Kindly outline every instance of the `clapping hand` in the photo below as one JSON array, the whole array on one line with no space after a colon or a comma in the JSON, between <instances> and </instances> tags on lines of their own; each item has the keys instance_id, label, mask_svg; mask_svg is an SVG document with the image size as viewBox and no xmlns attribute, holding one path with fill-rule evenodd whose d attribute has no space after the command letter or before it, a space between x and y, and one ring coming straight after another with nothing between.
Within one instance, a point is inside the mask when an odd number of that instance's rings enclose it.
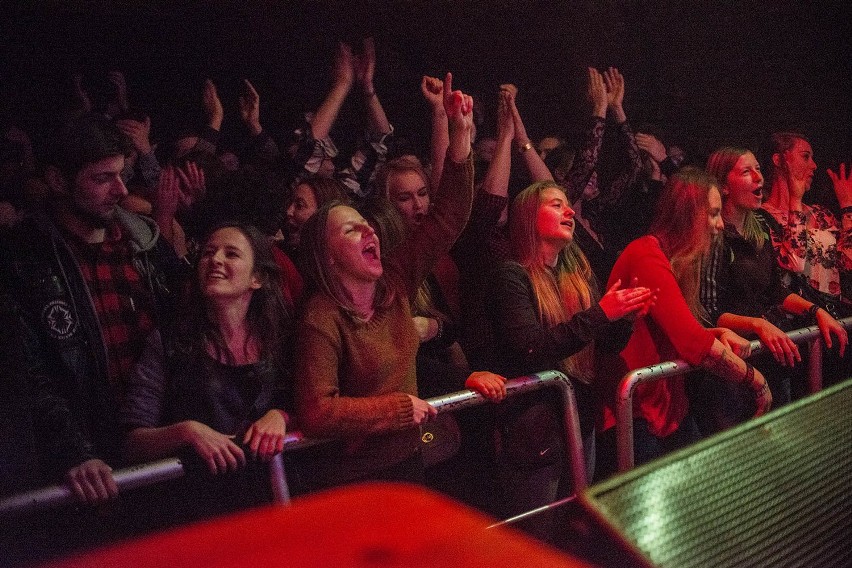
<instances>
[{"instance_id":1,"label":"clapping hand","mask_svg":"<svg viewBox=\"0 0 852 568\"><path fill-rule=\"evenodd\" d=\"M262 130L260 122L260 98L256 90L248 79L243 79L244 87L243 93L239 97L239 101L240 115L243 122L253 135L257 136Z\"/></svg>"},{"instance_id":2,"label":"clapping hand","mask_svg":"<svg viewBox=\"0 0 852 568\"><path fill-rule=\"evenodd\" d=\"M632 282L632 287L622 289L619 278L601 299L599 305L610 322L626 317L641 317L647 314L656 301L656 293L646 287L638 287L636 277Z\"/></svg>"},{"instance_id":3,"label":"clapping hand","mask_svg":"<svg viewBox=\"0 0 852 568\"><path fill-rule=\"evenodd\" d=\"M588 67L588 73L587 100L591 103L593 115L605 119L608 102L608 95L603 76L594 67Z\"/></svg>"},{"instance_id":4,"label":"clapping hand","mask_svg":"<svg viewBox=\"0 0 852 568\"><path fill-rule=\"evenodd\" d=\"M208 78L205 82L202 100L205 113L208 119L208 124L215 130L221 130L221 126L224 118L224 110L215 85L212 80Z\"/></svg>"},{"instance_id":5,"label":"clapping hand","mask_svg":"<svg viewBox=\"0 0 852 568\"><path fill-rule=\"evenodd\" d=\"M150 142L150 134L151 124L150 117L146 116L144 121L140 121L128 118L116 120L116 125L124 134L128 136L137 152L141 155L146 155L151 153L152 149Z\"/></svg>"}]
</instances>

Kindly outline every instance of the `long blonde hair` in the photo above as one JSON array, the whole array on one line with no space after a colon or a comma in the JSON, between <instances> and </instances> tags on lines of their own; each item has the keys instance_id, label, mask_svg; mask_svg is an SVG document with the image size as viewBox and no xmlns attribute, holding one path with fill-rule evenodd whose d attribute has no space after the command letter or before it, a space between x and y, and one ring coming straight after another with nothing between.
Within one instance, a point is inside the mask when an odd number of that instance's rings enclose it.
<instances>
[{"instance_id":1,"label":"long blonde hair","mask_svg":"<svg viewBox=\"0 0 852 568\"><path fill-rule=\"evenodd\" d=\"M595 278L588 261L574 240L559 252L555 268L546 265L540 253L541 242L536 231L536 220L544 189L555 188L565 193L564 189L551 180L531 184L514 199L510 219L510 234L513 258L527 271L537 304L537 309L541 323L548 328L569 320L575 314L588 308L600 298ZM594 378L593 355L594 348L591 343L577 353L561 361L562 370L573 377L588 383Z\"/></svg>"},{"instance_id":2,"label":"long blonde hair","mask_svg":"<svg viewBox=\"0 0 852 568\"><path fill-rule=\"evenodd\" d=\"M706 166L706 171L717 179L720 188L727 186L727 177L734 168L741 157L751 152L747 149L738 147L722 147L713 152L708 159ZM768 237L766 228L762 225L753 211L749 210L745 214L743 225L743 237L758 250L762 249Z\"/></svg>"},{"instance_id":3,"label":"long blonde hair","mask_svg":"<svg viewBox=\"0 0 852 568\"><path fill-rule=\"evenodd\" d=\"M709 195L712 188L719 186L713 176L699 168L687 166L671 176L663 188L649 233L657 238L664 253L669 259L676 280L692 314L700 321L702 317L702 310L699 298L699 289L701 270L701 259L709 251L711 240L707 225L708 221Z\"/></svg>"}]
</instances>

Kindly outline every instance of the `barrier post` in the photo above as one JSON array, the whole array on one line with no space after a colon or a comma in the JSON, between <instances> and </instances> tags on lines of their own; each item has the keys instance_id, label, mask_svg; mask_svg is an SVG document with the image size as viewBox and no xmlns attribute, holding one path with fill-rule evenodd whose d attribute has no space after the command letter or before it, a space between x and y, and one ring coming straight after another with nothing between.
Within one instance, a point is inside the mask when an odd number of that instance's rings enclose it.
<instances>
[{"instance_id":1,"label":"barrier post","mask_svg":"<svg viewBox=\"0 0 852 568\"><path fill-rule=\"evenodd\" d=\"M616 403L616 410L617 462L619 471L624 471L633 467L634 463L633 408L633 396L636 388L639 384L684 373L693 368L689 364L681 360L662 363L634 370L626 374L619 385Z\"/></svg>"},{"instance_id":2,"label":"barrier post","mask_svg":"<svg viewBox=\"0 0 852 568\"><path fill-rule=\"evenodd\" d=\"M634 464L633 414L632 406L635 389L641 383L659 380L682 374L694 368L683 360L674 360L634 370L627 373L619 384L616 403L616 426L618 471L625 471L632 468ZM808 342L810 351L808 375L809 389L815 393L822 388L822 348L821 333L817 325L805 327L787 333L788 337L798 344ZM758 339L751 342L751 356L764 352L764 347ZM838 320L848 331L852 327L852 316Z\"/></svg>"},{"instance_id":3,"label":"barrier post","mask_svg":"<svg viewBox=\"0 0 852 568\"><path fill-rule=\"evenodd\" d=\"M290 495L283 458L283 451L272 457L269 463L269 477L273 498L273 502L280 503L286 505L290 504Z\"/></svg>"},{"instance_id":4,"label":"barrier post","mask_svg":"<svg viewBox=\"0 0 852 568\"><path fill-rule=\"evenodd\" d=\"M587 486L584 456L576 400L570 380L563 373L556 371L547 371L513 379L506 383L507 397L521 394L549 386L558 386L561 394L564 418L566 452L570 461L569 466L574 486L578 492ZM482 404L489 400L472 390L465 390L425 400L440 412L454 411Z\"/></svg>"},{"instance_id":5,"label":"barrier post","mask_svg":"<svg viewBox=\"0 0 852 568\"><path fill-rule=\"evenodd\" d=\"M823 352L823 346L821 338L817 337L808 342L809 352L808 387L809 393L813 394L822 389L822 374Z\"/></svg>"}]
</instances>

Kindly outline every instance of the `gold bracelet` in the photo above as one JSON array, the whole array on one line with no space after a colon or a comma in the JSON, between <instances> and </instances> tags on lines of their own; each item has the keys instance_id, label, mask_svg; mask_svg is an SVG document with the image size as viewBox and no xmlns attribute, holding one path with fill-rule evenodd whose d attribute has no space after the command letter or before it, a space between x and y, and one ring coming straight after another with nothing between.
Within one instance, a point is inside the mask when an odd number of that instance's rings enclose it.
<instances>
[{"instance_id":1,"label":"gold bracelet","mask_svg":"<svg viewBox=\"0 0 852 568\"><path fill-rule=\"evenodd\" d=\"M529 150L533 147L533 144L529 141L527 141L527 142L518 148L519 153L523 154L524 153Z\"/></svg>"}]
</instances>

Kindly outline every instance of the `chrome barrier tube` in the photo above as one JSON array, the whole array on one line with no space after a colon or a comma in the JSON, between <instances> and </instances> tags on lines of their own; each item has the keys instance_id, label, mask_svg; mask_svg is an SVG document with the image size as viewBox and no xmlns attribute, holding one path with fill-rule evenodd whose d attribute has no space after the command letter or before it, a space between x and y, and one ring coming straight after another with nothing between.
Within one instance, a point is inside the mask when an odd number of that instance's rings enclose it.
<instances>
[{"instance_id":1,"label":"chrome barrier tube","mask_svg":"<svg viewBox=\"0 0 852 568\"><path fill-rule=\"evenodd\" d=\"M273 502L288 505L290 502L290 494L283 459L283 452L273 456L269 463L269 478L273 498Z\"/></svg>"},{"instance_id":2,"label":"chrome barrier tube","mask_svg":"<svg viewBox=\"0 0 852 568\"><path fill-rule=\"evenodd\" d=\"M620 384L616 404L616 427L618 462L618 471L624 471L634 466L633 410L633 395L636 388L639 384L682 374L692 369L691 365L681 359L662 363L634 370L625 375Z\"/></svg>"},{"instance_id":3,"label":"chrome barrier tube","mask_svg":"<svg viewBox=\"0 0 852 568\"><path fill-rule=\"evenodd\" d=\"M548 371L510 380L506 383L507 397L548 387L560 389L564 412L566 449L570 462L569 466L577 493L587 486L584 458L576 402L572 385L565 375L556 371ZM120 492L126 491L181 477L185 474L184 465L178 458L171 458L116 470L113 475ZM14 495L0 500L0 515L12 515L36 512L74 502L75 498L70 489L63 485L55 485ZM488 399L470 389L426 400L440 412L450 412L489 403ZM286 504L291 502L282 455L273 458L269 465L269 478L275 502ZM300 432L289 432L285 437L285 452L322 444L324 440L308 439Z\"/></svg>"},{"instance_id":4,"label":"chrome barrier tube","mask_svg":"<svg viewBox=\"0 0 852 568\"><path fill-rule=\"evenodd\" d=\"M66 485L55 485L14 495L0 500L0 516L37 512L75 502L76 500L71 490ZM170 458L153 462L130 467L115 471L113 475L119 491L126 491L162 482L184 476L184 466L179 458Z\"/></svg>"},{"instance_id":5,"label":"chrome barrier tube","mask_svg":"<svg viewBox=\"0 0 852 568\"><path fill-rule=\"evenodd\" d=\"M625 471L634 467L633 413L633 395L638 384L662 379L686 373L694 368L683 360L674 360L634 370L626 374L619 385L616 404L616 423L618 471ZM809 365L808 381L811 392L820 391L822 384L822 350L821 333L816 325L791 331L787 335L797 344L810 342L810 351L811 357ZM758 339L751 342L751 355L762 353L765 348ZM848 330L852 327L852 317L838 320Z\"/></svg>"},{"instance_id":6,"label":"chrome barrier tube","mask_svg":"<svg viewBox=\"0 0 852 568\"><path fill-rule=\"evenodd\" d=\"M586 471L576 400L570 380L562 373L557 371L547 371L513 379L506 382L507 397L548 387L559 387L562 398L565 430L566 452L568 456L570 469L576 492L580 492L587 486ZM473 391L467 390L432 398L426 401L440 412L455 411L487 403L488 399Z\"/></svg>"}]
</instances>

